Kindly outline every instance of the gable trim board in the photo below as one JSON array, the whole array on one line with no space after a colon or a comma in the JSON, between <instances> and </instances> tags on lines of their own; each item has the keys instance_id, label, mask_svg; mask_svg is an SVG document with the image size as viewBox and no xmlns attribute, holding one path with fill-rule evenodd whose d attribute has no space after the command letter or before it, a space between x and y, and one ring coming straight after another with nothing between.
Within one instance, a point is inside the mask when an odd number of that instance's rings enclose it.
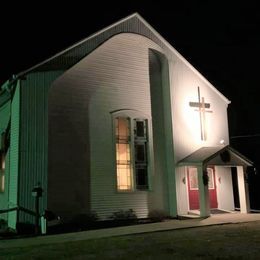
<instances>
[{"instance_id":1,"label":"gable trim board","mask_svg":"<svg viewBox=\"0 0 260 260\"><path fill-rule=\"evenodd\" d=\"M253 166L253 162L241 154L233 148L229 146L221 147L223 146L218 146L214 147L202 147L180 161L178 162L178 166L200 165L210 164L219 165L238 165L247 167L248 166ZM226 157L227 159L224 158Z\"/></svg>"},{"instance_id":2,"label":"gable trim board","mask_svg":"<svg viewBox=\"0 0 260 260\"><path fill-rule=\"evenodd\" d=\"M88 161L85 166L83 159L81 164L83 172L88 169L92 171L81 183L79 178L75 180L64 177L61 172L59 180L61 184L74 194L73 200L77 201L77 196L84 196L84 187L80 186L85 182L86 195L85 210L100 210L104 218L113 211L118 210L120 206L135 206L138 200L139 216L144 217L155 205L164 209L173 217L180 213L177 209L177 174L179 166L187 166L188 160L177 163L178 159L188 156L192 150L201 149L207 144L213 149L216 144L216 140L203 143L199 140L183 149L176 133L181 133L179 127L186 118L176 114L179 105L186 109L189 103L182 99L179 91L178 72L184 78L187 73L189 89L189 94L196 91L197 84L201 84L203 95L209 95L210 99L219 100L213 106L213 116L219 115L226 112L227 105L231 102L217 90L141 17L137 14L133 14L83 40L49 59L19 74L14 78L2 86L1 96L8 92L9 86L17 81L20 81L19 94L20 105L19 114L20 129L19 136L19 184L17 188L18 199L18 203L25 208L34 209L34 200L31 195L31 189L40 181L46 196L41 199L41 212L46 208L50 200L46 195L51 193L55 196L54 182L50 173L55 174L54 169L58 170L52 157L57 155L54 151L52 142L59 137L61 144L66 142L66 134L74 132L69 138L79 137L83 140L89 138L85 143L71 152L66 163L71 159L76 160L76 156L72 152L82 149L82 153L78 158L83 157ZM152 124L151 147L155 147L152 156L155 165L150 165L156 173L152 182L153 190L129 195L110 194L111 209L108 202L101 204L106 200L100 195L92 197L96 186L101 192L102 188L102 170L112 169L111 165L106 169L97 164L98 159L93 157L101 149L96 146L99 140L95 134L104 134L98 129L99 123L106 137L112 137L111 129L111 111L121 110L126 108L132 110L136 109L148 114ZM247 165L251 164L231 148L226 149L240 161ZM219 134L224 134L224 139L228 139L227 123L225 121ZM22 214L18 216L20 221L32 221L31 217ZM206 188L200 184L204 192L201 196L206 207ZM161 106L162 120L157 110ZM83 118L90 121L83 126ZM182 84L185 88L187 82L181 79ZM121 204L117 202L115 198L123 200ZM220 154L218 149L212 155ZM98 121L91 125L96 117ZM217 106L222 106L220 113ZM74 187L69 187L70 180ZM61 123L63 115L65 121ZM73 162L70 165L73 170ZM76 206L80 209L80 203ZM198 167L202 166L200 161ZM129 53L130 49L134 54Z\"/></svg>"}]
</instances>

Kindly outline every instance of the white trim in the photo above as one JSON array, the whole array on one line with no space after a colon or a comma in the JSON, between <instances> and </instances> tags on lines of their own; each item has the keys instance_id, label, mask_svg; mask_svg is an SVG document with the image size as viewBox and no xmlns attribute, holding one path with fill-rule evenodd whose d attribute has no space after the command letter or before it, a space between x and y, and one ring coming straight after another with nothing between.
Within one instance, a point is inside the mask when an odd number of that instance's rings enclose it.
<instances>
[{"instance_id":1,"label":"white trim","mask_svg":"<svg viewBox=\"0 0 260 260\"><path fill-rule=\"evenodd\" d=\"M209 177L209 172L211 172L211 176L212 182L213 187L211 189L209 186L208 184L208 189L211 190L217 189L216 188L216 182L215 184L216 181L214 177L215 177L214 173L214 169L207 167L207 173Z\"/></svg>"},{"instance_id":2,"label":"white trim","mask_svg":"<svg viewBox=\"0 0 260 260\"><path fill-rule=\"evenodd\" d=\"M185 170L186 186L185 184L186 188L187 203L187 210L189 211L191 210L190 207L189 193L188 182L189 181L188 176L188 168L189 168L188 166L184 166Z\"/></svg>"},{"instance_id":3,"label":"white trim","mask_svg":"<svg viewBox=\"0 0 260 260\"><path fill-rule=\"evenodd\" d=\"M188 177L189 185L188 183L189 187L189 190L195 191L196 189L198 192L199 188L198 177L198 172L197 167L189 167L188 170L189 179ZM190 176L191 178L191 173L193 173L197 176L192 176L195 177L197 180L197 187L191 187L191 180Z\"/></svg>"},{"instance_id":4,"label":"white trim","mask_svg":"<svg viewBox=\"0 0 260 260\"><path fill-rule=\"evenodd\" d=\"M154 170L153 167L154 162L153 157L153 149L152 132L151 117L140 111L131 109L121 109L119 110L111 111L112 124L113 138L112 136L113 144L113 153L116 154L116 150L115 143L116 145L115 132L115 119L118 117L126 117L130 119L130 131L131 139L130 143L131 149L132 167L131 169L132 187L130 190L119 190L117 184L117 167L116 158L114 155L114 169L116 174L115 179L116 177L116 183L115 188L117 193L127 193L144 192L148 192L152 190L152 178ZM148 145L147 154L147 174L148 188L144 190L140 190L136 188L135 168L135 164L134 162L135 158L134 145L134 125L133 123L134 119L143 119L147 121L147 147Z\"/></svg>"},{"instance_id":5,"label":"white trim","mask_svg":"<svg viewBox=\"0 0 260 260\"><path fill-rule=\"evenodd\" d=\"M136 15L144 24L149 29L168 47L178 58L182 61L194 72L207 84L211 87L213 91L219 95L228 105L229 103L230 105L231 101L227 99L224 95L213 86L204 76L187 61L174 47L157 32L149 23L147 23L137 12Z\"/></svg>"}]
</instances>

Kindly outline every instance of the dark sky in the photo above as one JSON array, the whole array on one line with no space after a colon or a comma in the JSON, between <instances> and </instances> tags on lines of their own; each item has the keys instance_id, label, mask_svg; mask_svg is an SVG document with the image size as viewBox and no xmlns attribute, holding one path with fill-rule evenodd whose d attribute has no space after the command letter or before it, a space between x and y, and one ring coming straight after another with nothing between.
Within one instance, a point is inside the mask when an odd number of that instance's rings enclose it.
<instances>
[{"instance_id":1,"label":"dark sky","mask_svg":"<svg viewBox=\"0 0 260 260\"><path fill-rule=\"evenodd\" d=\"M36 2L27 6L24 4L1 8L0 75L0 84L15 74L32 66L110 24L134 12L138 12L146 20L219 90L232 101L229 108L229 114L230 136L260 134L260 121L258 115L260 111L260 62L260 12L255 3L248 1L231 1L215 1L171 1L172 6L159 1L143 4L134 4L134 2L112 5L112 2L105 6L100 1L95 7L87 6L87 2L77 3L64 1L60 6L47 3ZM249 156L253 160L260 157L256 147L260 144L260 137L234 138L232 144L242 152Z\"/></svg>"}]
</instances>

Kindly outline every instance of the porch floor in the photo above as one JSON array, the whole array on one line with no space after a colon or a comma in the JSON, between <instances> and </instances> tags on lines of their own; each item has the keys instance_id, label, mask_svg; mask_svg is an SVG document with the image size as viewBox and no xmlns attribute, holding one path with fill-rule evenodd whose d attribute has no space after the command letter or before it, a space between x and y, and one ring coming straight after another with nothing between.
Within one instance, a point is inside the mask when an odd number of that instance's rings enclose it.
<instances>
[{"instance_id":1,"label":"porch floor","mask_svg":"<svg viewBox=\"0 0 260 260\"><path fill-rule=\"evenodd\" d=\"M238 211L230 211L221 209L213 208L215 209L210 209L210 213L211 215L220 214L228 214L241 213ZM200 216L200 210L190 210L189 209L188 214L182 215L183 216L191 218L199 218Z\"/></svg>"}]
</instances>

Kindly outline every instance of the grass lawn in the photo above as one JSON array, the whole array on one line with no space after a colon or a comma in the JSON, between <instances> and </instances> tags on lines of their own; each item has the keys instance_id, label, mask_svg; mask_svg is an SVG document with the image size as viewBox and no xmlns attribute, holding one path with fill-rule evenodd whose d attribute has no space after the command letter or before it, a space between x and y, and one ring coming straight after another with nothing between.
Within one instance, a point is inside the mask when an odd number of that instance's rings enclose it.
<instances>
[{"instance_id":1,"label":"grass lawn","mask_svg":"<svg viewBox=\"0 0 260 260\"><path fill-rule=\"evenodd\" d=\"M82 259L170 259L260 259L260 222L251 222L249 223L235 224L212 226L160 232L99 239L73 242L68 242L59 244L22 247L23 248L1 249L0 254L0 259Z\"/></svg>"}]
</instances>

